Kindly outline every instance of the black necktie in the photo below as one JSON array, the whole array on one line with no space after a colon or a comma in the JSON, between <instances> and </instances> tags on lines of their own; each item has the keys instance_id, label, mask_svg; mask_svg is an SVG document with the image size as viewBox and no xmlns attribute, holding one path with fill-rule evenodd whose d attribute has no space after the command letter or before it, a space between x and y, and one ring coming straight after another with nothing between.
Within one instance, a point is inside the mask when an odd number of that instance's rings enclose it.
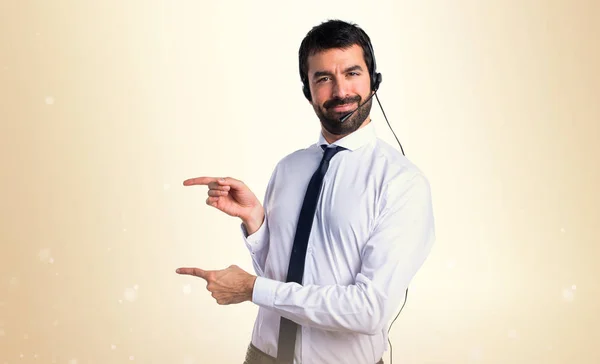
<instances>
[{"instance_id":1,"label":"black necktie","mask_svg":"<svg viewBox=\"0 0 600 364\"><path fill-rule=\"evenodd\" d=\"M308 185L303 204L300 213L288 269L287 282L294 282L302 284L307 246L308 241L311 230L324 176L329 166L329 162L337 152L346 149L337 145L328 149L326 145L320 145L324 150L323 157L319 166L313 175ZM296 334L298 326L296 323L284 317L281 317L278 346L277 363L293 363Z\"/></svg>"}]
</instances>

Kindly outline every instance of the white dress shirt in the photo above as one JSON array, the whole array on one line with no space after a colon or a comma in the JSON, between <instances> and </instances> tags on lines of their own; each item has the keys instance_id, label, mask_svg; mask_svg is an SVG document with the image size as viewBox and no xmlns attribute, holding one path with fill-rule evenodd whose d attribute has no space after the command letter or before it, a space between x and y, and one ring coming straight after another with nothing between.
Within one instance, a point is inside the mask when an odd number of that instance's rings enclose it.
<instances>
[{"instance_id":1,"label":"white dress shirt","mask_svg":"<svg viewBox=\"0 0 600 364\"><path fill-rule=\"evenodd\" d=\"M347 148L334 156L325 175L307 248L303 284L285 282L299 214L309 181L321 161L323 151L320 146L329 144L321 134L317 143L287 155L276 166L269 181L264 198L265 220L258 231L249 236L242 225L242 235L251 255L257 278L255 282L252 300L259 308L252 335L252 343L264 352L276 358L281 315L303 326L298 330L294 364L376 364L388 349L388 326L404 301L407 287L429 253L435 238L430 185L423 173L396 149L377 137L373 125L369 124L332 144Z\"/></svg>"}]
</instances>

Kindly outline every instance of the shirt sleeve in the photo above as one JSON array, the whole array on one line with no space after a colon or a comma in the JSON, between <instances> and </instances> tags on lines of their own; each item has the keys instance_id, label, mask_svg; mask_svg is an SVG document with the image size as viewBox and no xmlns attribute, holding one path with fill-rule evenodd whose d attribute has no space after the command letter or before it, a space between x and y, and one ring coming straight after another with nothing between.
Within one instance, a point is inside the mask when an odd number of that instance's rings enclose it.
<instances>
[{"instance_id":1,"label":"shirt sleeve","mask_svg":"<svg viewBox=\"0 0 600 364\"><path fill-rule=\"evenodd\" d=\"M419 171L406 177L400 177L388 184L384 192L380 212L373 231L362 252L362 266L353 284L345 286L339 285L300 285L294 282L282 282L259 276L255 282L252 301L259 306L273 310L279 314L301 325L317 327L325 330L357 332L372 335L379 333L385 328L402 302L407 287L428 256L435 239L433 211L430 186L427 180Z\"/></svg>"},{"instance_id":2,"label":"shirt sleeve","mask_svg":"<svg viewBox=\"0 0 600 364\"><path fill-rule=\"evenodd\" d=\"M240 228L244 242L251 256L254 269L258 277L260 277L264 275L265 264L269 249L270 238L269 229L269 215L270 207L269 202L273 191L279 163L275 168L269 180L263 200L263 205L265 217L263 222L257 231L250 235L248 233L243 223L240 224Z\"/></svg>"},{"instance_id":3,"label":"shirt sleeve","mask_svg":"<svg viewBox=\"0 0 600 364\"><path fill-rule=\"evenodd\" d=\"M253 266L257 276L264 276L264 268L269 247L269 236L268 221L265 210L265 218L259 229L251 235L249 235L243 223L241 225L242 236L246 246L248 249L252 259Z\"/></svg>"}]
</instances>

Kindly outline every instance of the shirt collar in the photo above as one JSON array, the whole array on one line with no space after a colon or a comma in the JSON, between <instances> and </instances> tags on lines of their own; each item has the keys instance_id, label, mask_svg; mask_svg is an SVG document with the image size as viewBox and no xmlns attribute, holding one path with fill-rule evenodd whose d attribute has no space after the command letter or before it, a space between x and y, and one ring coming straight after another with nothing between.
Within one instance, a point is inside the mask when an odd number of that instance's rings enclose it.
<instances>
[{"instance_id":1,"label":"shirt collar","mask_svg":"<svg viewBox=\"0 0 600 364\"><path fill-rule=\"evenodd\" d=\"M351 151L358 149L366 144L370 142L376 137L375 130L372 120L369 123L346 136L336 141L331 144L343 147ZM318 144L316 145L330 145L326 140L321 132L319 135Z\"/></svg>"}]
</instances>

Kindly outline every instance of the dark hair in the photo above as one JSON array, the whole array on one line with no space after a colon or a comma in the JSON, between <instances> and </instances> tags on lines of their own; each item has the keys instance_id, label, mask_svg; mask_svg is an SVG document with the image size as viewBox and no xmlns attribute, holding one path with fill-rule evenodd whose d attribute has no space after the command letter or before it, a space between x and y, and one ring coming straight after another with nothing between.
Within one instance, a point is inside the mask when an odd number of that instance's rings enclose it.
<instances>
[{"instance_id":1,"label":"dark hair","mask_svg":"<svg viewBox=\"0 0 600 364\"><path fill-rule=\"evenodd\" d=\"M370 73L374 71L373 62L370 45L370 39L364 30L354 24L339 20L329 20L312 28L307 34L301 43L299 51L299 69L300 77L305 86L308 87L308 57L324 50L335 48L347 49L354 45L359 45L363 48L364 60ZM373 73L369 75L373 78Z\"/></svg>"}]
</instances>

